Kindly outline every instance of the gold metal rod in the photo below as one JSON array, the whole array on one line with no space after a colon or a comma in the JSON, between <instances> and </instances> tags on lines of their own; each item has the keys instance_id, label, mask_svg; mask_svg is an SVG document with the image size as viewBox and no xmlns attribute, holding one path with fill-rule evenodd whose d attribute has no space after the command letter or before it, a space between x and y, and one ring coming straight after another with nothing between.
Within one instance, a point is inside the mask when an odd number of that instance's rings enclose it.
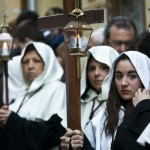
<instances>
[{"instance_id":1,"label":"gold metal rod","mask_svg":"<svg viewBox=\"0 0 150 150\"><path fill-rule=\"evenodd\" d=\"M81 70L79 69L81 68L80 64L81 66L80 61L80 57L79 56L75 57L77 58L77 79L80 79L81 77Z\"/></svg>"},{"instance_id":2,"label":"gold metal rod","mask_svg":"<svg viewBox=\"0 0 150 150\"><path fill-rule=\"evenodd\" d=\"M4 67L5 81L5 95L6 97L5 96L6 100L6 105L9 106L9 97L8 84L8 61L6 61L8 60L4 61Z\"/></svg>"}]
</instances>

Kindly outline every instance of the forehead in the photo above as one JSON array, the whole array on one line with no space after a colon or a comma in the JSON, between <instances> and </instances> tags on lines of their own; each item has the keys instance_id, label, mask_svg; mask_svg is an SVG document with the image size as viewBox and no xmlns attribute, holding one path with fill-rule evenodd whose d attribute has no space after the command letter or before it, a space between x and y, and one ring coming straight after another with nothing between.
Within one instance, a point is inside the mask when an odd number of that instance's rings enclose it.
<instances>
[{"instance_id":1,"label":"forehead","mask_svg":"<svg viewBox=\"0 0 150 150\"><path fill-rule=\"evenodd\" d=\"M112 26L110 34L110 37L114 39L119 38L117 39L127 40L125 39L130 39L134 38L134 29L132 27L128 29L124 28L119 28L116 26Z\"/></svg>"},{"instance_id":2,"label":"forehead","mask_svg":"<svg viewBox=\"0 0 150 150\"><path fill-rule=\"evenodd\" d=\"M130 72L136 72L136 70L134 66L133 65L130 60L126 59L127 60L120 60L117 64L115 70L115 72L127 73Z\"/></svg>"}]
</instances>

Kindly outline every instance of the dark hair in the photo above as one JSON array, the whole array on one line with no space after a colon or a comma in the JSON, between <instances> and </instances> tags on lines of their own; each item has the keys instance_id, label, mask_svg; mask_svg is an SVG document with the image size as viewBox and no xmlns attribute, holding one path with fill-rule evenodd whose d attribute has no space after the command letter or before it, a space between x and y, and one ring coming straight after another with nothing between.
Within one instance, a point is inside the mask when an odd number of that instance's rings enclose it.
<instances>
[{"instance_id":1,"label":"dark hair","mask_svg":"<svg viewBox=\"0 0 150 150\"><path fill-rule=\"evenodd\" d=\"M38 52L33 44L32 43L27 46L23 57L29 52L32 51L36 51L42 60L43 60L41 56ZM22 59L23 59L23 58L22 57Z\"/></svg>"},{"instance_id":2,"label":"dark hair","mask_svg":"<svg viewBox=\"0 0 150 150\"><path fill-rule=\"evenodd\" d=\"M38 20L39 15L38 14L37 12L29 10L25 10L27 11L24 11L21 13L20 14L17 18L16 23L17 25L21 23L22 21L27 20L32 20L37 22Z\"/></svg>"},{"instance_id":3,"label":"dark hair","mask_svg":"<svg viewBox=\"0 0 150 150\"><path fill-rule=\"evenodd\" d=\"M92 59L96 59L91 55L93 54L90 54L87 64L86 71L86 80L87 86L84 92L81 96L82 99L84 99L88 97L88 94L87 94L89 90L90 89L94 89L92 90L96 91L91 85L89 80L88 77L88 68L89 64Z\"/></svg>"},{"instance_id":4,"label":"dark hair","mask_svg":"<svg viewBox=\"0 0 150 150\"><path fill-rule=\"evenodd\" d=\"M113 18L107 25L104 31L104 41L107 42L107 41L110 36L112 26L115 26L119 28L127 29L130 30L128 29L133 28L135 36L136 38L137 34L137 30L134 22L129 18L125 16L117 16Z\"/></svg>"},{"instance_id":5,"label":"dark hair","mask_svg":"<svg viewBox=\"0 0 150 150\"><path fill-rule=\"evenodd\" d=\"M150 34L148 31L143 33L138 37L137 42L136 40L137 45L135 45L135 50L136 50L146 55L150 58Z\"/></svg>"},{"instance_id":6,"label":"dark hair","mask_svg":"<svg viewBox=\"0 0 150 150\"><path fill-rule=\"evenodd\" d=\"M35 46L31 43L32 44L29 44L26 48L24 55L28 52L32 50L36 50Z\"/></svg>"},{"instance_id":7,"label":"dark hair","mask_svg":"<svg viewBox=\"0 0 150 150\"><path fill-rule=\"evenodd\" d=\"M123 103L123 101L120 96L117 90L115 83L115 73L116 65L122 60L129 60L129 57L127 55L123 54L123 55L119 57L119 58L116 62L114 68L114 72L112 80L110 87L109 95L108 96L108 100L106 102L106 108L105 112L106 116L105 125L105 131L107 135L114 135L115 129L117 128L119 120L119 112L121 105L124 105L125 109L125 113L124 118L129 114L134 107L132 103L132 101L127 103L125 106Z\"/></svg>"},{"instance_id":8,"label":"dark hair","mask_svg":"<svg viewBox=\"0 0 150 150\"><path fill-rule=\"evenodd\" d=\"M25 42L26 37L27 37L34 41L39 41L43 42L44 40L43 34L42 31L38 30L37 22L36 24L34 21L29 20L25 20L21 22L15 30L13 36L15 40L15 38L19 39L20 42Z\"/></svg>"},{"instance_id":9,"label":"dark hair","mask_svg":"<svg viewBox=\"0 0 150 150\"><path fill-rule=\"evenodd\" d=\"M45 14L45 16L48 16L54 14L59 14L63 13L62 9L58 7L50 7Z\"/></svg>"}]
</instances>

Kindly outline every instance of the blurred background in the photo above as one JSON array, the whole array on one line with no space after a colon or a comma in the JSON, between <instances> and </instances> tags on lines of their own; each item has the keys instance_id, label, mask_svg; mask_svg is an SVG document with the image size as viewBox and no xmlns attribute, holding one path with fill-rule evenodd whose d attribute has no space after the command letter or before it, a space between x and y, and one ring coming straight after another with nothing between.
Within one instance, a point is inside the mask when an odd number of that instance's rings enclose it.
<instances>
[{"instance_id":1,"label":"blurred background","mask_svg":"<svg viewBox=\"0 0 150 150\"><path fill-rule=\"evenodd\" d=\"M80 1L82 9L83 10L87 10L96 8L98 9L103 8L105 13L105 19L104 23L91 25L93 29L96 29L105 26L110 19L114 16L122 15L126 15L132 18L136 24L139 33L140 33L145 30L150 22L150 11L147 9L150 8L150 0L82 0ZM0 0L0 16L2 16L5 14L8 16L7 21L12 27L15 27L16 18L22 11L27 10L31 10L36 11L39 15L40 17L45 16L45 15L47 11L50 7L59 7L63 9L63 0L14 0ZM4 18L0 17L0 24L3 23L3 19Z\"/></svg>"}]
</instances>

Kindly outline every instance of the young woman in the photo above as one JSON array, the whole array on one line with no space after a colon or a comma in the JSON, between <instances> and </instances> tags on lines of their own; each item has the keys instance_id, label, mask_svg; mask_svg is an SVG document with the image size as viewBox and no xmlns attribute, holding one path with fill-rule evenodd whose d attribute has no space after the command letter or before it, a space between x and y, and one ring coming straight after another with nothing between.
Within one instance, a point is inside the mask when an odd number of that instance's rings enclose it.
<instances>
[{"instance_id":1,"label":"young woman","mask_svg":"<svg viewBox=\"0 0 150 150\"><path fill-rule=\"evenodd\" d=\"M108 97L109 86L109 82L110 70L112 66L113 62L118 56L119 55L117 51L114 49L108 46L94 46L88 50L87 58L85 62L85 66L84 66L81 78L81 126L83 130L91 119L98 114L99 111L104 108L105 102ZM63 112L64 113L59 114L59 116L62 116L62 114L67 114ZM66 118L64 117L63 117L61 118Z\"/></svg>"},{"instance_id":2,"label":"young woman","mask_svg":"<svg viewBox=\"0 0 150 150\"><path fill-rule=\"evenodd\" d=\"M30 149L37 150L44 150L48 149L53 146L59 144L59 138L64 132L65 134L65 129L60 131L59 128L61 120L60 117L58 120L52 119L54 114L56 114L64 108L66 104L66 97L65 86L60 80L63 73L62 69L57 60L54 54L52 49L47 45L43 43L39 42L30 42L24 49L21 55L21 60L20 64L21 74L25 80L22 84L25 90L23 94L19 97L9 106L9 111L7 106L3 106L0 110L0 121L1 125L0 140L0 145L1 149L5 150L19 150L17 149L24 150Z\"/></svg>"},{"instance_id":3,"label":"young woman","mask_svg":"<svg viewBox=\"0 0 150 150\"><path fill-rule=\"evenodd\" d=\"M110 73L109 75L109 73L112 66L113 61L117 58L119 54L112 48L108 46L96 46L94 47L93 47L88 50L88 57L86 63L85 61L85 65L81 78L81 124L83 129L84 129L86 125L93 117L97 115L100 110L103 109L104 103L108 97L109 85L108 81Z\"/></svg>"},{"instance_id":4,"label":"young woman","mask_svg":"<svg viewBox=\"0 0 150 150\"><path fill-rule=\"evenodd\" d=\"M148 89L150 88L150 78L149 76L150 72L149 67L150 69L150 59L145 55L139 52L133 51L129 51L121 54L116 60L113 65L113 67L111 71L110 80L110 90L107 102L106 103L106 108L99 112L99 114L91 120L85 130L85 133L88 139L88 140L84 137L82 132L78 130L72 131L73 130L68 130L68 131L62 139L63 139L61 144L62 148L64 148L68 147L68 140L71 136L71 144L73 148L73 149L80 148L86 149L107 150L113 149L113 145L116 133L117 128L123 120L127 118L130 112L132 112L132 111L134 107L132 101L136 91L140 88L143 89L143 88ZM90 143L87 143L89 139Z\"/></svg>"}]
</instances>

